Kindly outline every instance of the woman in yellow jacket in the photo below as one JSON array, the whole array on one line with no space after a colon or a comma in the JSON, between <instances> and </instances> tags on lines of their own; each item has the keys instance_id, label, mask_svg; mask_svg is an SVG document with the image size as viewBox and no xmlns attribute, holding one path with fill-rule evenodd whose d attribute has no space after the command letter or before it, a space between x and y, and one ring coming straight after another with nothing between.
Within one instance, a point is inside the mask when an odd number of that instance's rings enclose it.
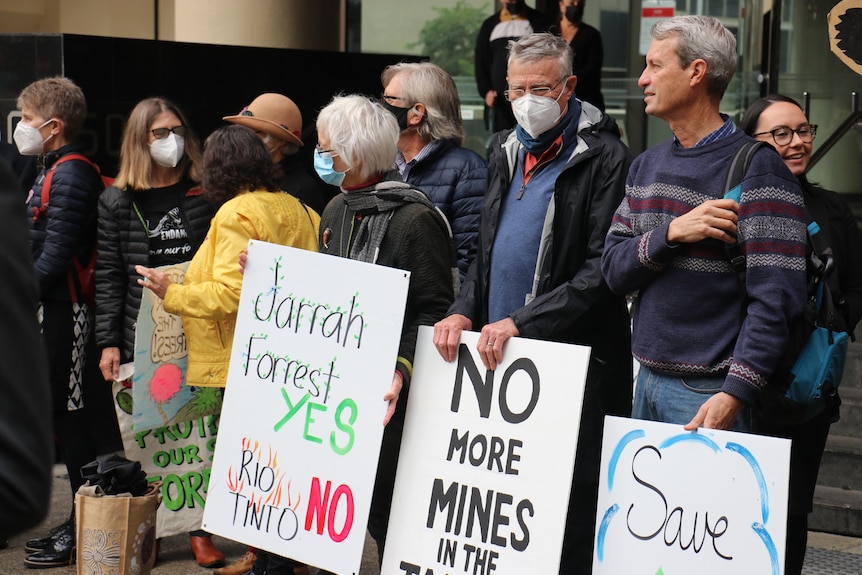
<instances>
[{"instance_id":1,"label":"woman in yellow jacket","mask_svg":"<svg viewBox=\"0 0 862 575\"><path fill-rule=\"evenodd\" d=\"M225 387L242 283L237 257L252 239L316 251L319 215L279 188L279 174L262 142L251 129L237 124L218 129L206 140L203 158L202 187L204 195L219 208L213 219L206 237L190 263L183 284L174 284L162 271L137 265L136 270L142 277L138 282L164 300L165 311L182 316L188 347L187 385Z\"/></svg>"}]
</instances>

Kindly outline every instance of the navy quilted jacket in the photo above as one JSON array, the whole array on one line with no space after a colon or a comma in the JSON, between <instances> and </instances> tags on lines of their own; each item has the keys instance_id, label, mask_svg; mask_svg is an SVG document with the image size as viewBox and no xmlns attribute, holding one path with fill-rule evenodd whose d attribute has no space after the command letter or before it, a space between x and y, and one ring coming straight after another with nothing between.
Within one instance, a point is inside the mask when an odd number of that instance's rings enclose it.
<instances>
[{"instance_id":1,"label":"navy quilted jacket","mask_svg":"<svg viewBox=\"0 0 862 575\"><path fill-rule=\"evenodd\" d=\"M32 216L42 204L42 186L47 172L60 157L69 153L82 153L82 146L72 143L47 154L44 159L45 168L38 174L28 201L30 220L30 238L31 256L35 266L41 300L69 301L70 297L66 272L72 265L72 255L77 256L81 263L87 262L96 240L96 201L104 186L99 174L86 162L75 160L64 162L56 168L52 178L47 211L33 222Z\"/></svg>"},{"instance_id":2,"label":"navy quilted jacket","mask_svg":"<svg viewBox=\"0 0 862 575\"><path fill-rule=\"evenodd\" d=\"M442 141L438 149L431 155L411 166L406 182L422 190L429 198L444 214L450 223L457 253L459 274L462 281L466 273L473 253L475 239L478 233L481 208L486 187L487 171L487 163L482 157L469 149L458 147L447 141Z\"/></svg>"}]
</instances>

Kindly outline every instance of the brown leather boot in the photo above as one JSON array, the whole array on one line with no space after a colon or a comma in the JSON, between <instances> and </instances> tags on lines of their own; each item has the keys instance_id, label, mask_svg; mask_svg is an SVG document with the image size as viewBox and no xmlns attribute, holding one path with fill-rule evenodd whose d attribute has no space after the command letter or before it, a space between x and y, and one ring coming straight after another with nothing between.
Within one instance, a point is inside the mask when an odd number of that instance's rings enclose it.
<instances>
[{"instance_id":1,"label":"brown leather boot","mask_svg":"<svg viewBox=\"0 0 862 575\"><path fill-rule=\"evenodd\" d=\"M209 568L225 566L225 558L222 552L215 547L210 536L202 536L190 535L190 541L191 549L195 557L196 561L200 566Z\"/></svg>"},{"instance_id":2,"label":"brown leather boot","mask_svg":"<svg viewBox=\"0 0 862 575\"><path fill-rule=\"evenodd\" d=\"M243 575L251 570L256 560L256 556L254 552L249 550L242 557L232 564L219 568L214 571L214 575Z\"/></svg>"}]
</instances>

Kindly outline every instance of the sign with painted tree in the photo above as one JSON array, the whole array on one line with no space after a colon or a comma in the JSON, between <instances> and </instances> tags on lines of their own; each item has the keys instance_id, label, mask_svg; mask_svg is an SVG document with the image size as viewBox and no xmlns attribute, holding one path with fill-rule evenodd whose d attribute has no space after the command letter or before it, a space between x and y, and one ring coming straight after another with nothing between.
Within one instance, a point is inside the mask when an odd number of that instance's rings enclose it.
<instances>
[{"instance_id":1,"label":"sign with painted tree","mask_svg":"<svg viewBox=\"0 0 862 575\"><path fill-rule=\"evenodd\" d=\"M387 405L382 398L391 385L396 363L409 281L409 272L252 240L249 246L221 420L203 524L204 530L343 575L359 572Z\"/></svg>"}]
</instances>

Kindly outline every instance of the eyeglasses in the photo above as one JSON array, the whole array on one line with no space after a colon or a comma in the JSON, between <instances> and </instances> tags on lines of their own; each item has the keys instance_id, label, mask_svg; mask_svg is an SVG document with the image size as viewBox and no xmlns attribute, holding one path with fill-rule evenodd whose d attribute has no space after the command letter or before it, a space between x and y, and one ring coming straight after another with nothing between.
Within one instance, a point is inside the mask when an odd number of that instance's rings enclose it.
<instances>
[{"instance_id":1,"label":"eyeglasses","mask_svg":"<svg viewBox=\"0 0 862 575\"><path fill-rule=\"evenodd\" d=\"M786 126L780 126L772 130L754 134L754 136L758 136L770 134L775 144L779 146L784 146L788 145L792 142L794 133L797 134L804 144L812 142L816 135L818 125L812 124L804 124L794 130Z\"/></svg>"},{"instance_id":2,"label":"eyeglasses","mask_svg":"<svg viewBox=\"0 0 862 575\"><path fill-rule=\"evenodd\" d=\"M512 101L521 97L528 93L533 95L545 97L559 86L561 85L565 78L558 81L553 87L535 87L528 89L530 90L520 88L516 89L511 89L504 91L504 96L508 101Z\"/></svg>"},{"instance_id":3,"label":"eyeglasses","mask_svg":"<svg viewBox=\"0 0 862 575\"><path fill-rule=\"evenodd\" d=\"M391 105L393 103L390 101L399 101L404 102L408 101L407 98L400 97L388 95L384 94L381 94L381 99L385 101L387 103Z\"/></svg>"},{"instance_id":4,"label":"eyeglasses","mask_svg":"<svg viewBox=\"0 0 862 575\"><path fill-rule=\"evenodd\" d=\"M319 154L328 154L334 157L340 155L332 149L333 148L327 149L321 149L321 146L319 142L315 145L315 148Z\"/></svg>"},{"instance_id":5,"label":"eyeglasses","mask_svg":"<svg viewBox=\"0 0 862 575\"><path fill-rule=\"evenodd\" d=\"M172 132L181 137L185 136L187 129L185 126L180 125L170 128L158 128L150 130L153 135L155 139L164 139Z\"/></svg>"}]
</instances>

